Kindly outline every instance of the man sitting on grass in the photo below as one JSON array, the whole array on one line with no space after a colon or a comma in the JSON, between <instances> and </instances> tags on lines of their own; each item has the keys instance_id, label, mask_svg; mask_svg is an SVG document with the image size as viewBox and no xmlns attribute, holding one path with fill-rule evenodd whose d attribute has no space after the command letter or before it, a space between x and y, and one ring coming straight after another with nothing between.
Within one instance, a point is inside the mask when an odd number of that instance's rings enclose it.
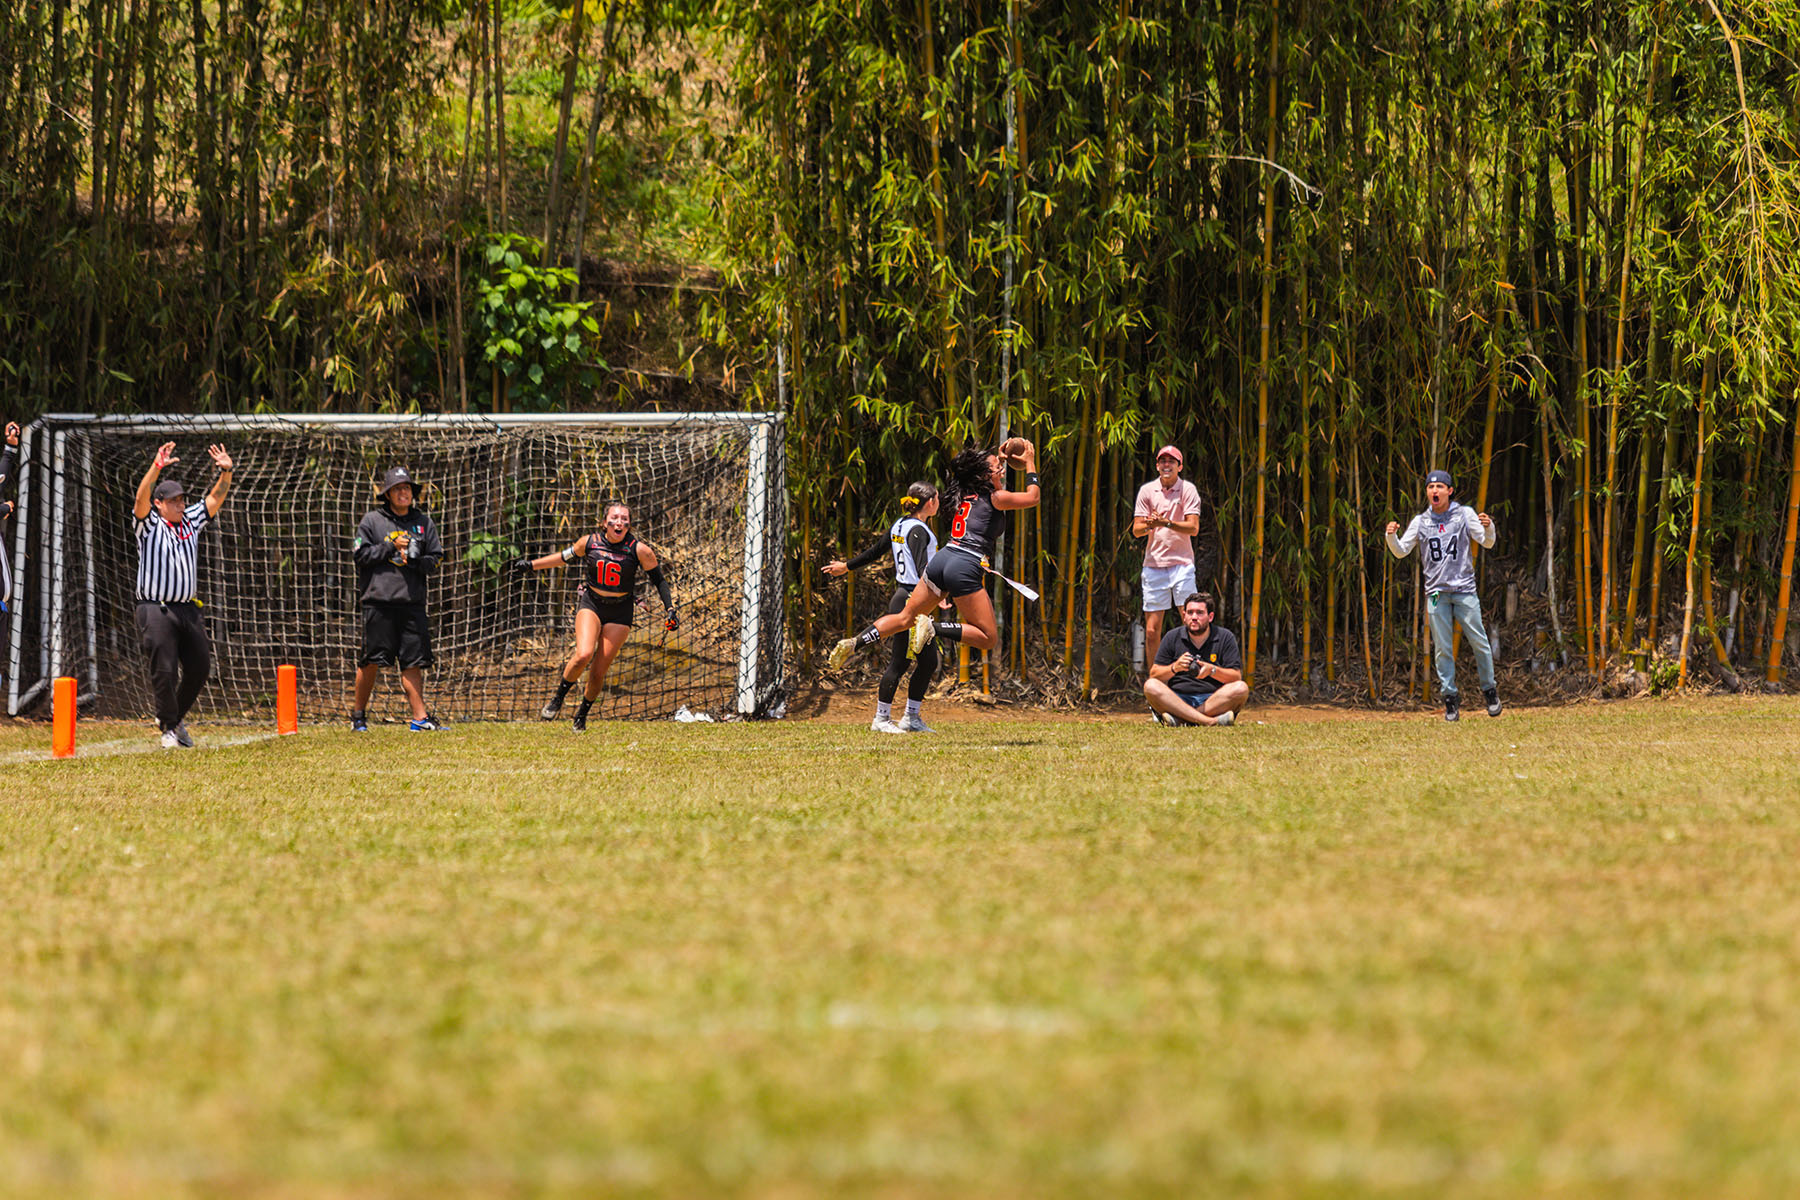
<instances>
[{"instance_id":1,"label":"man sitting on grass","mask_svg":"<svg viewBox=\"0 0 1800 1200\"><path fill-rule=\"evenodd\" d=\"M1230 631L1214 624L1216 602L1208 592L1188 595L1181 605L1182 625L1165 634L1159 646L1143 689L1155 720L1164 725L1231 725L1248 699L1249 688L1242 678L1242 661L1238 641Z\"/></svg>"}]
</instances>

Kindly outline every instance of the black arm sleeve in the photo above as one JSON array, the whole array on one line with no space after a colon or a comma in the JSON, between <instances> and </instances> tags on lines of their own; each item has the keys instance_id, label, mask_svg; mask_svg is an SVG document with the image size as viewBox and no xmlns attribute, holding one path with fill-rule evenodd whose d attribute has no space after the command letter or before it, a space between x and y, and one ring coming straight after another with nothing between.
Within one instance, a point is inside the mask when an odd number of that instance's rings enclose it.
<instances>
[{"instance_id":1,"label":"black arm sleeve","mask_svg":"<svg viewBox=\"0 0 1800 1200\"><path fill-rule=\"evenodd\" d=\"M670 588L663 574L660 562L657 567L651 568L647 572L647 577L655 588L666 609L672 609L673 605Z\"/></svg>"},{"instance_id":2,"label":"black arm sleeve","mask_svg":"<svg viewBox=\"0 0 1800 1200\"><path fill-rule=\"evenodd\" d=\"M883 557L889 543L883 539L871 545L851 559L847 560L846 565L849 569L854 570L866 566Z\"/></svg>"},{"instance_id":3,"label":"black arm sleeve","mask_svg":"<svg viewBox=\"0 0 1800 1200\"><path fill-rule=\"evenodd\" d=\"M913 560L916 572L922 574L926 567L929 555L930 535L923 525L915 525L909 532L906 539L906 546Z\"/></svg>"}]
</instances>

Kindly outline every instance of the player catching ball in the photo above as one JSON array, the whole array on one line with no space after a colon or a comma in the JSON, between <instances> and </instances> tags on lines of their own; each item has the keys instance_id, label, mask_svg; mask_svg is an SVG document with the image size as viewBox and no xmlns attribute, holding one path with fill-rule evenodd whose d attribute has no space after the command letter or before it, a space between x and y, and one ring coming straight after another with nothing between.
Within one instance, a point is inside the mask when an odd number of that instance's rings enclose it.
<instances>
[{"instance_id":1,"label":"player catching ball","mask_svg":"<svg viewBox=\"0 0 1800 1200\"><path fill-rule=\"evenodd\" d=\"M1427 509L1412 519L1401 537L1397 521L1386 524L1386 543L1395 557L1404 558L1418 546L1423 566L1430 626L1446 721L1459 721L1459 695L1455 680L1454 627L1460 624L1473 652L1488 716L1497 717L1503 711L1497 692L1490 644L1485 632L1469 546L1471 541L1486 548L1495 544L1496 536L1491 518L1452 501L1454 484L1449 472L1434 469L1426 476Z\"/></svg>"},{"instance_id":2,"label":"player catching ball","mask_svg":"<svg viewBox=\"0 0 1800 1200\"><path fill-rule=\"evenodd\" d=\"M1041 493L1034 445L1024 438L1010 438L996 451L967 448L953 458L944 498L952 517L950 542L931 561L902 611L881 617L855 637L839 641L826 660L829 668L841 667L853 651L910 628L910 649L915 656L935 639L956 641L985 650L998 645L997 622L993 605L985 589L985 575L991 571L989 556L1005 531L1008 512L1037 506ZM943 596L954 601L960 621L935 622L930 613ZM1008 464L1024 472L1026 485L1023 491L1004 490Z\"/></svg>"},{"instance_id":3,"label":"player catching ball","mask_svg":"<svg viewBox=\"0 0 1800 1200\"><path fill-rule=\"evenodd\" d=\"M927 522L939 509L938 489L925 482L914 482L900 501L901 516L889 529L887 536L847 562L835 559L822 567L826 574L840 576L874 561L885 553L892 559L896 585L887 610L890 615L903 612L937 549L937 539ZM889 663L879 682L877 705L870 731L889 733L933 732L922 719L921 704L939 662L935 645L928 645L913 659L906 641L895 641L892 646ZM912 672L905 718L901 723L893 721L891 708L899 683L910 665Z\"/></svg>"},{"instance_id":4,"label":"player catching ball","mask_svg":"<svg viewBox=\"0 0 1800 1200\"><path fill-rule=\"evenodd\" d=\"M571 728L584 733L589 712L600 692L607 672L628 637L633 623L637 572L642 568L665 606L665 631L677 630L680 624L656 552L631 534L631 509L618 499L606 504L603 529L581 537L565 550L535 559L522 556L513 561L511 569L518 575L580 561L581 574L575 618L576 647L561 672L555 693L539 712L544 721L555 721L569 692L586 669L589 676Z\"/></svg>"}]
</instances>

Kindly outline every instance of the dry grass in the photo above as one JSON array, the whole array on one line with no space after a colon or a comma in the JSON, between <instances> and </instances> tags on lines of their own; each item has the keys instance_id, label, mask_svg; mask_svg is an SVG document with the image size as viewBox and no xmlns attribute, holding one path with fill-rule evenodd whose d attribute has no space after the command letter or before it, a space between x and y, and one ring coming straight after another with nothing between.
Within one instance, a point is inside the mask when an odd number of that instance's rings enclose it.
<instances>
[{"instance_id":1,"label":"dry grass","mask_svg":"<svg viewBox=\"0 0 1800 1200\"><path fill-rule=\"evenodd\" d=\"M1487 718L1298 722L1174 733L1137 722L944 722L936 737L896 741L842 725L606 726L584 740L535 724L460 727L441 737L323 731L195 753L18 762L48 739L42 727L0 730L13 784L0 831L0 1192L41 1196L1080 1195L1789 1195L1799 1184L1800 892L1791 881L1800 824L1800 703L1711 701L1514 712Z\"/></svg>"}]
</instances>

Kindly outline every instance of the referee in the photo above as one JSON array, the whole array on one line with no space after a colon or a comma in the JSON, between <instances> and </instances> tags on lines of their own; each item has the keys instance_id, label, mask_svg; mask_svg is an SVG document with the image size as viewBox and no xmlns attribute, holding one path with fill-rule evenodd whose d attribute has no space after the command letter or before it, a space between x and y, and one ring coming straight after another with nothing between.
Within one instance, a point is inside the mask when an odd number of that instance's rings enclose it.
<instances>
[{"instance_id":1,"label":"referee","mask_svg":"<svg viewBox=\"0 0 1800 1200\"><path fill-rule=\"evenodd\" d=\"M211 672L211 651L197 601L197 536L216 516L230 489L234 462L221 445L211 445L207 451L221 473L203 502L186 505L183 485L175 480L158 480L163 470L178 462L173 441L160 446L136 491L133 510L139 557L136 591L135 620L147 659L163 749L194 746L184 720Z\"/></svg>"}]
</instances>

